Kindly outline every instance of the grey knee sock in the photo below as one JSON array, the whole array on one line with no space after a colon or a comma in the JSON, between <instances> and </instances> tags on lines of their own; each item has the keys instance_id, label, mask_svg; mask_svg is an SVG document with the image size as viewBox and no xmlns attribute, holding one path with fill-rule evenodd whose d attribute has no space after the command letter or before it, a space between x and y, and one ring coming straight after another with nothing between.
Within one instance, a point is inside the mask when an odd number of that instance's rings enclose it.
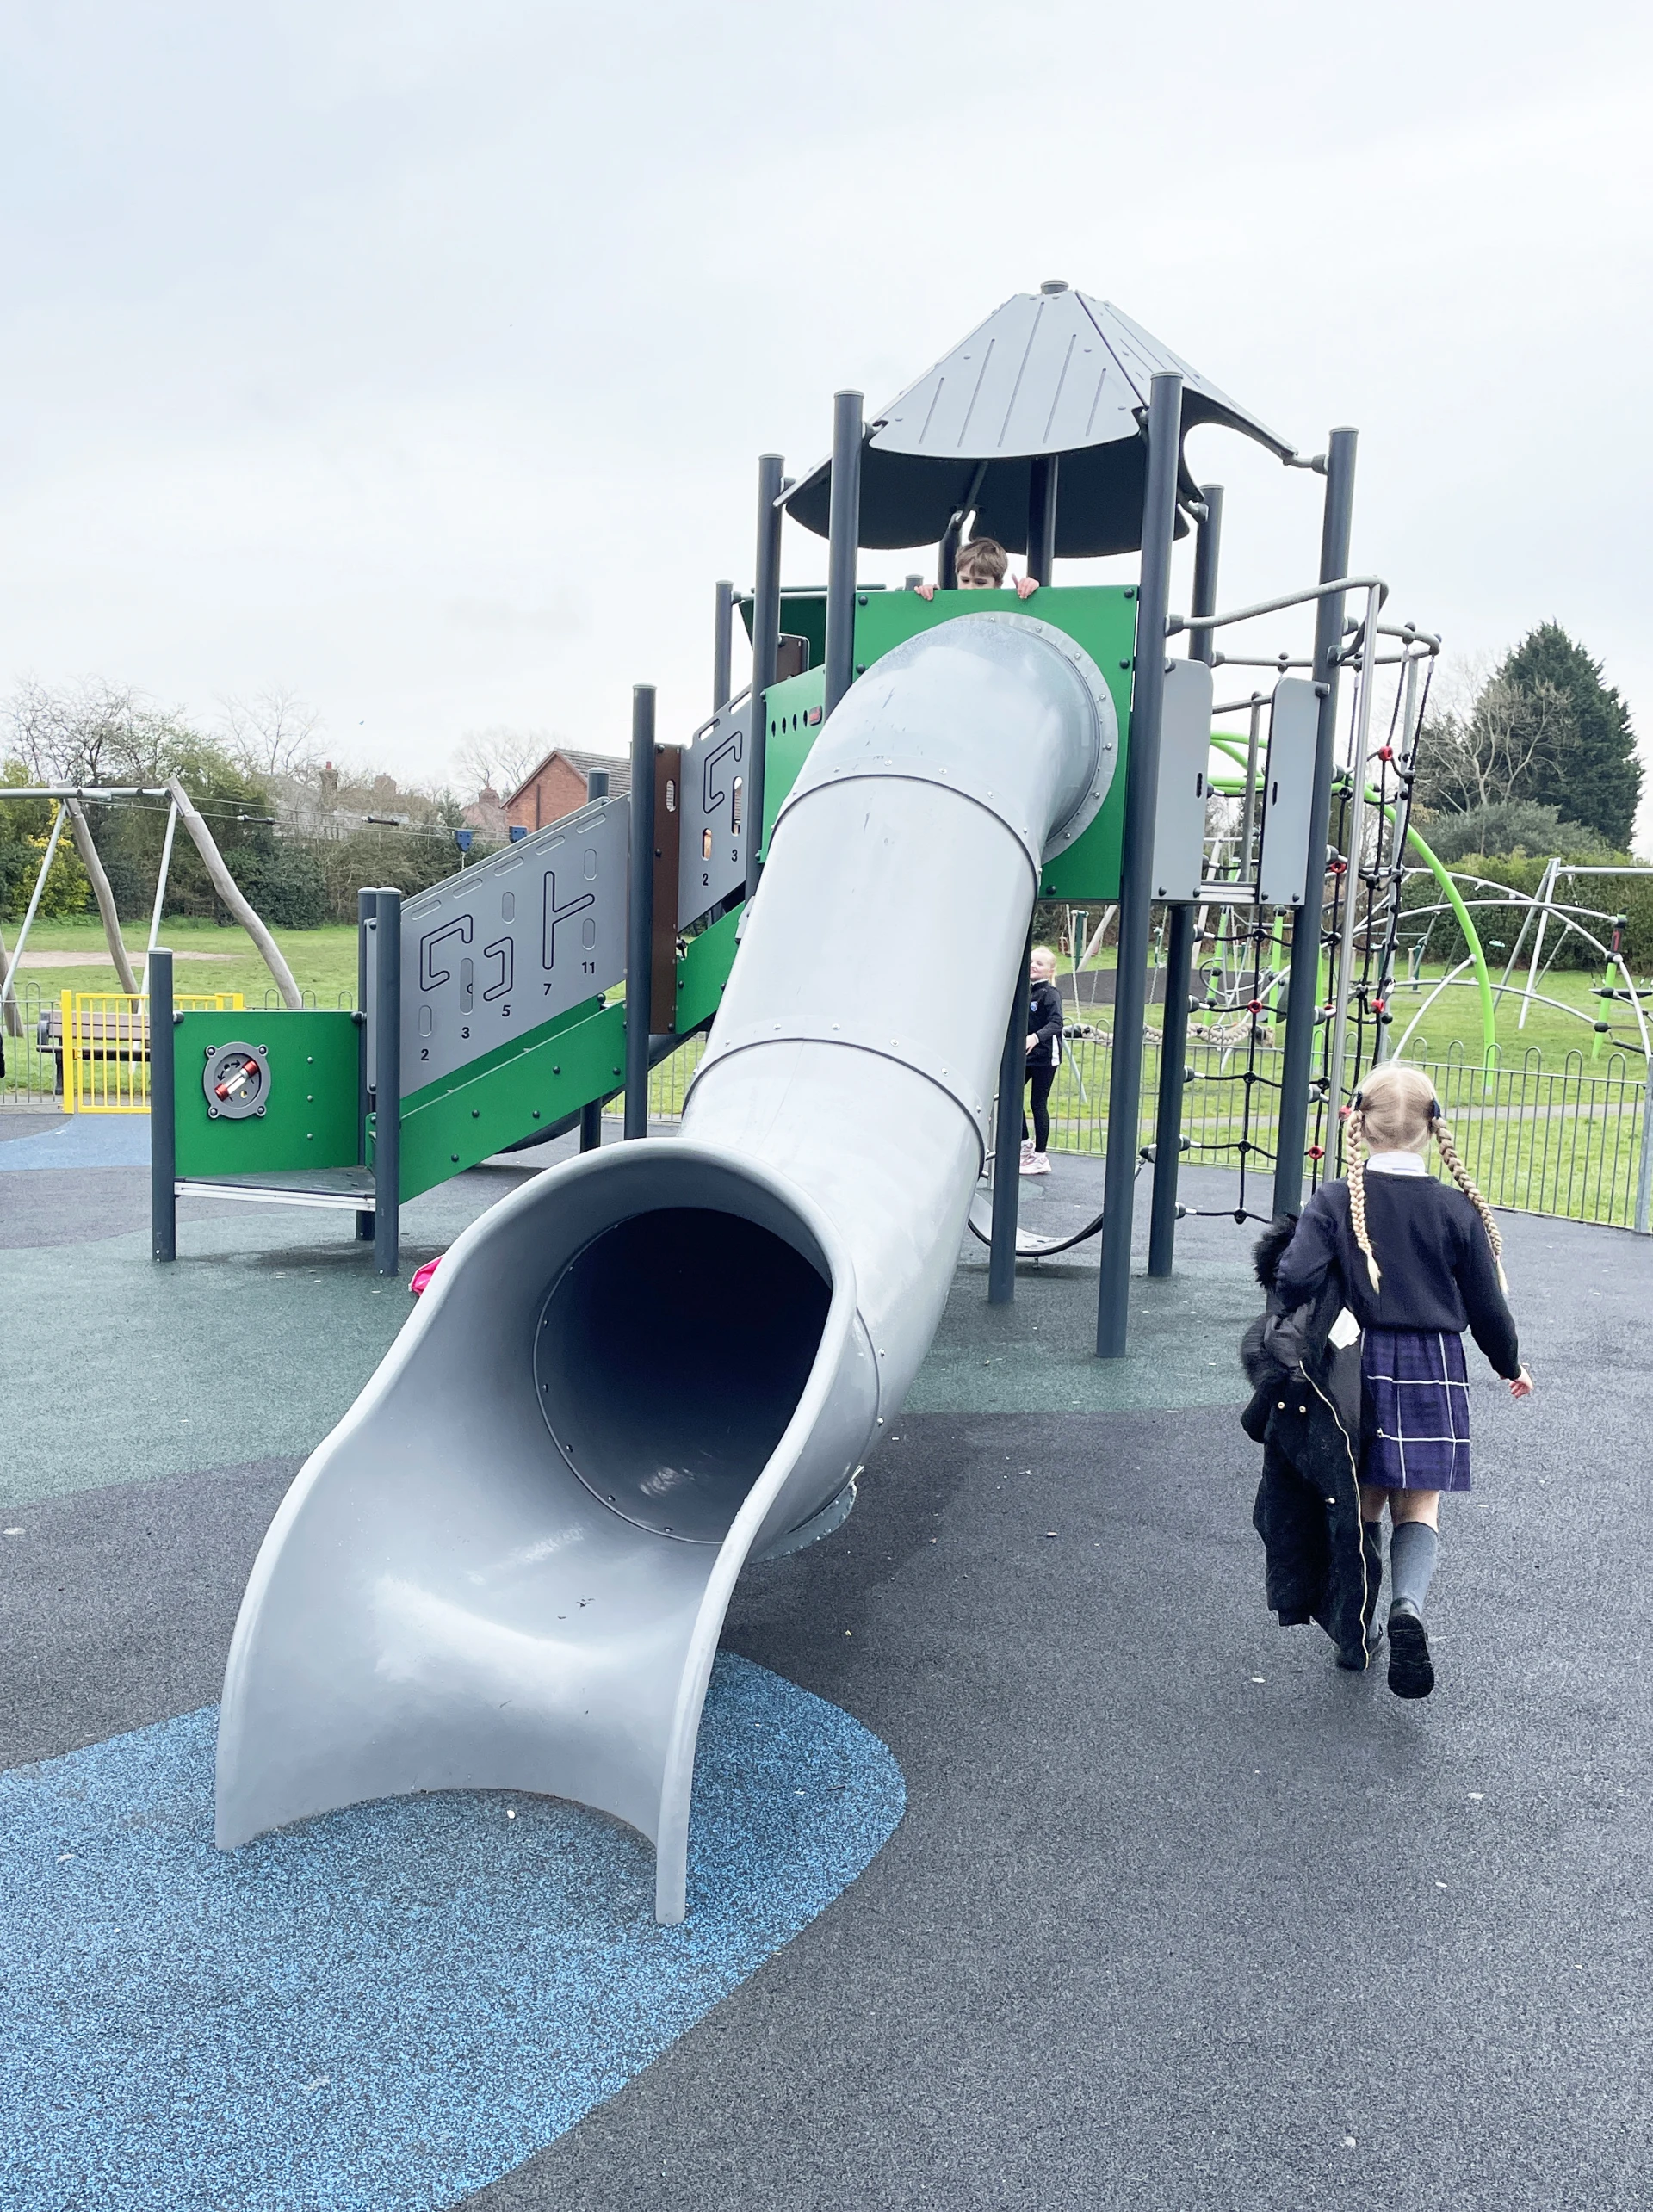
<instances>
[{"instance_id":1,"label":"grey knee sock","mask_svg":"<svg viewBox=\"0 0 1653 2212\"><path fill-rule=\"evenodd\" d=\"M1378 1608L1384 1560L1381 1522L1362 1521L1363 1561L1366 1591L1364 1617L1366 1626L1370 1628Z\"/></svg>"},{"instance_id":2,"label":"grey knee sock","mask_svg":"<svg viewBox=\"0 0 1653 2212\"><path fill-rule=\"evenodd\" d=\"M1392 1603L1408 1600L1421 1612L1438 1559L1439 1540L1436 1529L1420 1521L1408 1521L1395 1528L1390 1540L1390 1554Z\"/></svg>"}]
</instances>

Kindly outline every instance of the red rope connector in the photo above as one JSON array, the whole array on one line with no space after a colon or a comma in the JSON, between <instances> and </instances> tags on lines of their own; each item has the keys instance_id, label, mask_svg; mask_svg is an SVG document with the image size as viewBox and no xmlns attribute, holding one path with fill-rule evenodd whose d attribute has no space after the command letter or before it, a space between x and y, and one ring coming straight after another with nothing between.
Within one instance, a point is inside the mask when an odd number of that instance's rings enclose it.
<instances>
[{"instance_id":1,"label":"red rope connector","mask_svg":"<svg viewBox=\"0 0 1653 2212\"><path fill-rule=\"evenodd\" d=\"M1318 1161L1325 1157L1325 1148L1318 1146L1312 1146L1308 1148L1308 1156L1312 1159Z\"/></svg>"},{"instance_id":2,"label":"red rope connector","mask_svg":"<svg viewBox=\"0 0 1653 2212\"><path fill-rule=\"evenodd\" d=\"M1264 1010L1264 1002L1255 998L1248 1002L1247 1011L1253 1015L1260 1014Z\"/></svg>"},{"instance_id":3,"label":"red rope connector","mask_svg":"<svg viewBox=\"0 0 1653 2212\"><path fill-rule=\"evenodd\" d=\"M1378 757L1380 760L1385 763L1392 761L1394 757L1393 748L1388 745L1384 745L1378 749Z\"/></svg>"}]
</instances>

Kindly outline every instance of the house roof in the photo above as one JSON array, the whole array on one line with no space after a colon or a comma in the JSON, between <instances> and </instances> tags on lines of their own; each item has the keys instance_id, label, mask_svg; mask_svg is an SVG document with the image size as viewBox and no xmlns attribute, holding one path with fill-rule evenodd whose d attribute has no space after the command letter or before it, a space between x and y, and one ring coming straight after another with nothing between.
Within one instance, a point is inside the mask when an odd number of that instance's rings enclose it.
<instances>
[{"instance_id":1,"label":"house roof","mask_svg":"<svg viewBox=\"0 0 1653 2212\"><path fill-rule=\"evenodd\" d=\"M1031 460L1059 454L1056 553L1073 558L1132 551L1139 547L1146 451L1142 425L1154 374L1175 370L1184 380L1183 432L1204 423L1224 423L1285 459L1296 449L1117 307L1057 282L1035 293L1015 295L869 422L863 448L860 545L870 548L913 546L938 541L958 510L976 512L975 534L994 536L1012 552L1025 551ZM792 517L820 536L828 534L831 456L810 469L783 497Z\"/></svg>"},{"instance_id":2,"label":"house roof","mask_svg":"<svg viewBox=\"0 0 1653 2212\"><path fill-rule=\"evenodd\" d=\"M605 769L610 776L610 795L616 797L628 795L630 786L630 764L628 757L559 746L554 747L527 777L504 798L503 803L507 808L529 790L552 764L560 760L571 767L584 779L592 769Z\"/></svg>"}]
</instances>

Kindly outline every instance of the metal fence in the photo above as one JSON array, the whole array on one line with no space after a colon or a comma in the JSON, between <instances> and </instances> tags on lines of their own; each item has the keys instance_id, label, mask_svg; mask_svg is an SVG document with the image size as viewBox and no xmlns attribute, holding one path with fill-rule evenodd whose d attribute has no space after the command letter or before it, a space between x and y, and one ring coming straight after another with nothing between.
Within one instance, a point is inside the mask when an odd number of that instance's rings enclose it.
<instances>
[{"instance_id":1,"label":"metal fence","mask_svg":"<svg viewBox=\"0 0 1653 2212\"><path fill-rule=\"evenodd\" d=\"M41 1041L41 1014L58 1003L58 993L43 994L39 984L19 980L0 1021L0 1110L63 1110L59 1056Z\"/></svg>"},{"instance_id":2,"label":"metal fence","mask_svg":"<svg viewBox=\"0 0 1653 2212\"><path fill-rule=\"evenodd\" d=\"M1455 1043L1440 1053L1408 1055L1429 1074L1470 1175L1493 1206L1648 1231L1653 1190L1653 1154L1648 1153L1648 1068L1617 1052L1594 1064L1576 1051L1559 1064L1547 1063L1535 1048L1508 1060L1495 1051L1484 1062ZM1186 1050L1183 1121L1186 1164L1247 1171L1247 1203L1253 1213L1269 1212L1277 1150L1282 1053L1273 1047L1195 1039ZM1099 1157L1106 1152L1111 1041L1105 1033L1070 1036L1050 1097L1052 1150ZM677 1119L705 1041L697 1036L653 1072L650 1093L651 1119ZM1161 1060L1161 1036L1151 1031L1145 1039L1137 1146L1154 1140ZM1337 1128L1323 1108L1311 1120L1310 1180L1341 1171ZM1352 1058L1346 1070L1346 1096L1358 1072Z\"/></svg>"},{"instance_id":3,"label":"metal fence","mask_svg":"<svg viewBox=\"0 0 1653 2212\"><path fill-rule=\"evenodd\" d=\"M1532 1048L1507 1058L1495 1049L1483 1059L1454 1043L1439 1053L1413 1052L1407 1058L1429 1074L1465 1165L1489 1203L1499 1207L1648 1231L1653 1193L1653 1155L1648 1152L1649 1069L1617 1051L1594 1063L1575 1050L1557 1065ZM1272 1176L1277 1151L1282 1053L1195 1041L1187 1049L1182 1125L1188 1162ZM1106 1151L1111 1042L1097 1036L1072 1038L1051 1096L1053 1149L1099 1155ZM1338 1127L1323 1106L1311 1119L1310 1179L1341 1170ZM1139 1146L1153 1140L1161 1060L1159 1036L1146 1042ZM1345 1069L1344 1097L1350 1095L1359 1072L1351 1058ZM1267 1211L1268 1194L1262 1187L1251 1200L1253 1211Z\"/></svg>"},{"instance_id":4,"label":"metal fence","mask_svg":"<svg viewBox=\"0 0 1653 2212\"><path fill-rule=\"evenodd\" d=\"M1429 1072L1464 1163L1494 1206L1644 1231L1653 1225L1653 1152L1649 1151L1649 1069L1617 1050L1594 1061L1575 1050L1557 1065L1532 1047L1508 1059L1495 1050L1484 1060L1455 1043L1436 1053L1417 1040L1408 1059ZM1249 1210L1266 1213L1277 1148L1281 1053L1272 1047L1197 1036L1188 1044L1182 1126L1188 1164L1247 1171ZM50 1016L63 1001L21 982L13 1020L5 1023L0 1109L65 1109L63 1061ZM1106 1152L1111 1042L1105 1032L1069 1036L1050 1099L1053 1150L1100 1157ZM649 1117L669 1123L678 1119L706 1040L696 1035L651 1074ZM1136 1145L1153 1141L1161 1059L1159 1034L1148 1033ZM1310 1127L1330 1157L1310 1157L1311 1177L1340 1171L1336 1128L1322 1108ZM79 1077L98 1080L96 1059L72 1061ZM1352 1062L1346 1071L1346 1089L1358 1073Z\"/></svg>"},{"instance_id":5,"label":"metal fence","mask_svg":"<svg viewBox=\"0 0 1653 2212\"><path fill-rule=\"evenodd\" d=\"M147 1014L145 1001L120 993L44 992L38 984L20 984L0 1020L0 1110L141 1114L149 1111ZM182 994L174 1000L178 1010L242 1010L240 993Z\"/></svg>"},{"instance_id":6,"label":"metal fence","mask_svg":"<svg viewBox=\"0 0 1653 2212\"><path fill-rule=\"evenodd\" d=\"M60 1047L59 1067L65 1111L96 1114L148 1114L150 1107L148 1004L144 998L114 993L83 993L64 991L55 1017L49 1010L42 1017L39 1042ZM243 1011L244 998L238 992L174 995L174 1011Z\"/></svg>"}]
</instances>

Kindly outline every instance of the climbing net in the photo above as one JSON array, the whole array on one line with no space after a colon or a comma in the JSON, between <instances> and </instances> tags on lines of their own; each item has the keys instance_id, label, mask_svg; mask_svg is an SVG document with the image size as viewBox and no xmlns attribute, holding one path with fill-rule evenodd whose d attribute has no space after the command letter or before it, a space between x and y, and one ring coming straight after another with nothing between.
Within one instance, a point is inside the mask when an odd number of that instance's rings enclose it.
<instances>
[{"instance_id":1,"label":"climbing net","mask_svg":"<svg viewBox=\"0 0 1653 2212\"><path fill-rule=\"evenodd\" d=\"M1418 696L1412 683L1397 685L1384 742L1340 774L1334 784L1331 837L1321 928L1322 988L1317 993L1316 1051L1309 1115L1309 1176L1310 1188L1342 1168L1343 1099L1358 1090L1362 1071L1386 1057L1401 924L1416 752L1434 672L1431 654ZM1347 991L1336 996L1339 957L1347 942L1351 949ZM1366 677L1357 669L1352 710L1353 731L1362 726L1359 687ZM1362 803L1356 805L1355 773L1366 778Z\"/></svg>"},{"instance_id":2,"label":"climbing net","mask_svg":"<svg viewBox=\"0 0 1653 2212\"><path fill-rule=\"evenodd\" d=\"M1416 750L1427 709L1435 643L1409 626L1384 633L1400 640L1398 652L1366 657L1359 626L1340 659L1355 671L1349 707L1348 762L1334 782L1330 844L1318 916L1320 968L1308 1146L1310 1187L1341 1165L1340 1106L1365 1066L1383 1058L1390 1024ZM1281 1053L1277 1028L1284 1017L1291 948L1285 912L1243 901L1200 913L1191 1042L1207 1065L1190 1066L1190 1084L1226 1089L1233 1103L1213 1134L1186 1136L1186 1152L1235 1158L1240 1188L1233 1208L1186 1209L1230 1214L1236 1222L1269 1219L1272 1191L1254 1206L1254 1183L1277 1166ZM1229 812L1209 840L1207 880L1240 885L1255 879L1259 719L1266 697L1255 692L1245 705L1253 716L1249 740L1218 738L1217 746L1242 765L1239 776L1213 777L1212 788ZM1377 669L1401 667L1382 742L1353 761L1371 718L1359 688L1377 680ZM1364 778L1357 805L1356 773Z\"/></svg>"}]
</instances>

